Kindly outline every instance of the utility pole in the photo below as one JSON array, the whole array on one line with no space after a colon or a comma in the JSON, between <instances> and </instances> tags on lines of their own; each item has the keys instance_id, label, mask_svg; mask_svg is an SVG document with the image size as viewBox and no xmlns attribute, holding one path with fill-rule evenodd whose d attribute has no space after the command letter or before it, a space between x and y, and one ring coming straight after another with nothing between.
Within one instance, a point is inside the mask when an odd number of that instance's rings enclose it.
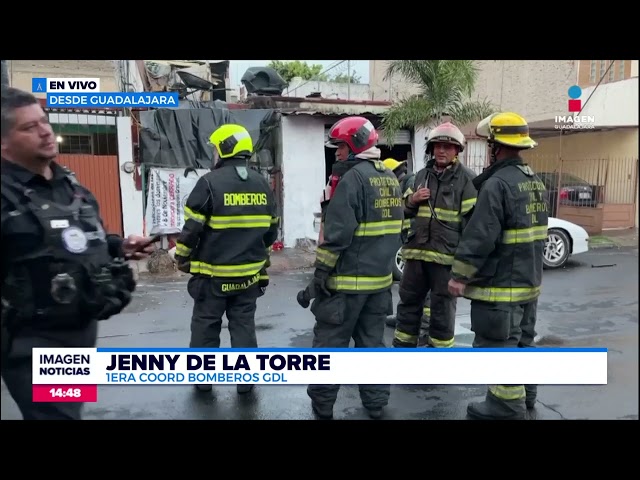
<instances>
[{"instance_id":1,"label":"utility pole","mask_svg":"<svg viewBox=\"0 0 640 480\"><path fill-rule=\"evenodd\" d=\"M350 64L350 60L347 60L347 76L348 86L347 84L348 90L347 92L348 98L346 99L350 100L350 91L351 77L350 72L351 74Z\"/></svg>"},{"instance_id":2,"label":"utility pole","mask_svg":"<svg viewBox=\"0 0 640 480\"><path fill-rule=\"evenodd\" d=\"M9 85L8 60L1 60L1 85L4 87L8 87Z\"/></svg>"}]
</instances>

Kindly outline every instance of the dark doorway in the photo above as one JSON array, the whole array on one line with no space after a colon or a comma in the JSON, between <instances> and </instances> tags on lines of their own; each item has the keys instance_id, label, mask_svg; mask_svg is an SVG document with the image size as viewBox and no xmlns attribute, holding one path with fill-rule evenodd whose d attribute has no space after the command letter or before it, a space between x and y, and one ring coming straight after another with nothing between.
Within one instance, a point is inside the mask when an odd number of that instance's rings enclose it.
<instances>
[{"instance_id":1,"label":"dark doorway","mask_svg":"<svg viewBox=\"0 0 640 480\"><path fill-rule=\"evenodd\" d=\"M407 145L394 145L393 148L389 148L389 146L385 145L380 145L376 146L381 150L381 160L384 160L388 158L392 158L398 161L405 161L409 158L411 150L411 145L405 144ZM413 165L410 164L413 162L408 162L408 173L411 173L413 170Z\"/></svg>"}]
</instances>

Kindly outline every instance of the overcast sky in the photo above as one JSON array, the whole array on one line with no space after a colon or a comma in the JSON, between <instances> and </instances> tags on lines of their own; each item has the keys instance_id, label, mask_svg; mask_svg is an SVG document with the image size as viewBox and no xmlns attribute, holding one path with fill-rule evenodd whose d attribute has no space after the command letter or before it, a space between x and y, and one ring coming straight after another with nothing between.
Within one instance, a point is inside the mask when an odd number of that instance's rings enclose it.
<instances>
[{"instance_id":1,"label":"overcast sky","mask_svg":"<svg viewBox=\"0 0 640 480\"><path fill-rule=\"evenodd\" d=\"M271 60L230 60L230 80L232 88L240 86L240 80L248 68L256 66L266 66ZM369 79L369 60L351 60L351 70L355 70L357 75L360 77L360 82L364 83L368 83ZM310 65L319 64L323 65L325 69L341 61L339 60L301 60ZM347 69L347 62L345 61L327 73L331 75L338 73L346 73Z\"/></svg>"}]
</instances>

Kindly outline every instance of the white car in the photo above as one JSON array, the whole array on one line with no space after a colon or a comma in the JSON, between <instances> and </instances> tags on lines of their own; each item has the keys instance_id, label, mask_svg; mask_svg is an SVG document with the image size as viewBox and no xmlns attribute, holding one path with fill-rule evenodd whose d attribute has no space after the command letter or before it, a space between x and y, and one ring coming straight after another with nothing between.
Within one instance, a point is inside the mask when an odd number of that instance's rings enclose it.
<instances>
[{"instance_id":1,"label":"white car","mask_svg":"<svg viewBox=\"0 0 640 480\"><path fill-rule=\"evenodd\" d=\"M549 269L555 269L563 267L571 256L583 253L588 252L589 248L589 235L584 228L571 222L553 217L549 217L548 222L548 234L544 252L544 268ZM393 276L396 281L400 280L404 264L402 258L400 249L396 254Z\"/></svg>"}]
</instances>

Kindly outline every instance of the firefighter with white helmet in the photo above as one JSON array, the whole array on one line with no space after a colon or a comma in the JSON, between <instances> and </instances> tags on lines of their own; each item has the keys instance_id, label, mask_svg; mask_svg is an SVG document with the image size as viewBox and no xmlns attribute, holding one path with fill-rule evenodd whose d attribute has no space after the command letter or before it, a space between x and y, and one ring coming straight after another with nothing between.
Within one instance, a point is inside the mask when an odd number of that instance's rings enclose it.
<instances>
[{"instance_id":1,"label":"firefighter with white helmet","mask_svg":"<svg viewBox=\"0 0 640 480\"><path fill-rule=\"evenodd\" d=\"M403 199L412 194L412 189L415 178L415 173L407 174L407 161L401 162L392 158L387 158L382 162L386 167L393 171L400 183ZM430 310L430 295L427 294L423 311L422 325L419 342L419 346L426 345L429 324ZM403 222L402 239L404 243L412 234L415 218L406 218ZM396 315L389 315L385 323L388 327L395 328L397 324L397 319Z\"/></svg>"},{"instance_id":2,"label":"firefighter with white helmet","mask_svg":"<svg viewBox=\"0 0 640 480\"><path fill-rule=\"evenodd\" d=\"M540 294L543 269L543 254L547 235L548 201L544 184L524 161L520 154L524 150L534 148L537 144L530 136L527 121L517 113L502 112L490 116L480 122L476 130L477 134L486 138L491 150L492 161L490 166L473 181L479 192L473 215L464 231L455 254L449 288L452 295L465 297L471 300L471 327L475 334L473 344L475 348L534 347L537 301ZM484 402L469 404L467 411L471 417L482 419L525 419L525 408L533 408L536 402L537 385L490 385Z\"/></svg>"},{"instance_id":3,"label":"firefighter with white helmet","mask_svg":"<svg viewBox=\"0 0 640 480\"><path fill-rule=\"evenodd\" d=\"M458 160L458 154L464 150L465 138L461 131L449 121L433 129L428 136L426 145L427 165L417 173L411 194L405 198L405 217L415 218L415 233L402 248L402 255L405 263L400 288L400 302L397 307L397 324L394 337L394 346L401 348L412 348L418 345L421 323L426 295L430 294L430 322L427 342L430 348L448 348L454 346L456 299L449 292L447 286L454 254L463 229L470 216L476 200L476 190L471 180L476 176Z\"/></svg>"}]
</instances>

